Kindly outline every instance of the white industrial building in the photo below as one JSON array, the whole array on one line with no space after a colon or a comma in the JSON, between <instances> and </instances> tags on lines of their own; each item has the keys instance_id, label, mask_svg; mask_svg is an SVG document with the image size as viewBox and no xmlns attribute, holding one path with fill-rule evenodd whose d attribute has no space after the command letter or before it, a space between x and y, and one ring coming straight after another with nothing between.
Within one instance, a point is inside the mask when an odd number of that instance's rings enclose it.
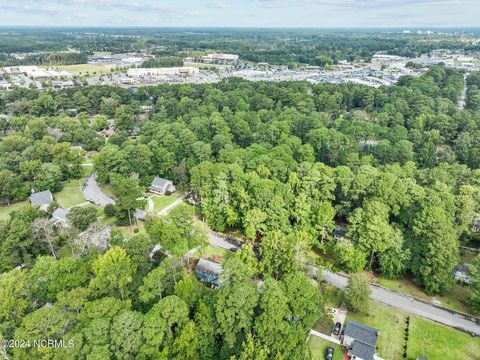
<instances>
[{"instance_id":1,"label":"white industrial building","mask_svg":"<svg viewBox=\"0 0 480 360\"><path fill-rule=\"evenodd\" d=\"M52 78L59 77L71 77L73 76L70 72L45 68L37 66L14 66L10 67L6 67L2 68L2 73L13 74L19 74L24 73L28 77L37 80Z\"/></svg>"},{"instance_id":2,"label":"white industrial building","mask_svg":"<svg viewBox=\"0 0 480 360\"><path fill-rule=\"evenodd\" d=\"M127 70L127 75L131 77L151 77L162 76L183 75L183 76L187 75L198 74L200 69L193 67L171 67L169 68L132 68Z\"/></svg>"},{"instance_id":3,"label":"white industrial building","mask_svg":"<svg viewBox=\"0 0 480 360\"><path fill-rule=\"evenodd\" d=\"M213 53L204 56L201 58L202 62L208 63L223 62L235 62L239 60L239 56L238 55L228 54L217 53Z\"/></svg>"}]
</instances>

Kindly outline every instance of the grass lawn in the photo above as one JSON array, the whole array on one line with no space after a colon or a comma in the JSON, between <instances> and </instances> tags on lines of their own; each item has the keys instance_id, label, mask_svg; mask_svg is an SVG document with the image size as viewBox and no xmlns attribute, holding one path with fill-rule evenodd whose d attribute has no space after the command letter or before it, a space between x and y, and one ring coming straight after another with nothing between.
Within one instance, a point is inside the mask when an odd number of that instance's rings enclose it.
<instances>
[{"instance_id":1,"label":"grass lawn","mask_svg":"<svg viewBox=\"0 0 480 360\"><path fill-rule=\"evenodd\" d=\"M157 212L163 209L172 203L176 200L181 196L179 193L173 193L173 194L166 196L153 195L151 198L154 204L154 211Z\"/></svg>"},{"instance_id":2,"label":"grass lawn","mask_svg":"<svg viewBox=\"0 0 480 360\"><path fill-rule=\"evenodd\" d=\"M324 358L326 347L330 347L334 348L334 353L333 360L342 360L343 356L343 352L342 348L338 345L317 337L315 336L311 336L308 342L312 355L312 359L317 360L323 360Z\"/></svg>"},{"instance_id":3,"label":"grass lawn","mask_svg":"<svg viewBox=\"0 0 480 360\"><path fill-rule=\"evenodd\" d=\"M17 210L24 206L28 204L28 201L20 201L22 202L13 203L9 206L5 205L1 205L0 208L0 220L7 220L9 219L9 215L12 211Z\"/></svg>"},{"instance_id":4,"label":"grass lawn","mask_svg":"<svg viewBox=\"0 0 480 360\"><path fill-rule=\"evenodd\" d=\"M360 314L348 311L346 321L353 320L374 328L380 331L380 334L378 342L378 353L382 358L390 360L398 360L403 359L403 348L405 344L404 337L404 333L406 326L406 314L392 307L387 306L372 302L370 302L370 307L367 314Z\"/></svg>"},{"instance_id":5,"label":"grass lawn","mask_svg":"<svg viewBox=\"0 0 480 360\"><path fill-rule=\"evenodd\" d=\"M453 288L451 292L442 296L440 294L433 297L429 296L419 287L414 284L411 280L406 278L404 279L393 280L382 278L378 278L377 283L382 286L432 303L435 299L435 303L459 311L467 313L475 314L469 305L469 300L470 292L468 287L458 284Z\"/></svg>"},{"instance_id":6,"label":"grass lawn","mask_svg":"<svg viewBox=\"0 0 480 360\"><path fill-rule=\"evenodd\" d=\"M480 358L480 340L476 339L465 333L419 318L411 317L410 322L410 330L407 351L408 359L415 359L421 356L427 357L430 360L453 359L472 360Z\"/></svg>"},{"instance_id":7,"label":"grass lawn","mask_svg":"<svg viewBox=\"0 0 480 360\"><path fill-rule=\"evenodd\" d=\"M54 194L54 197L58 203L62 208L70 208L78 205L86 201L85 197L83 195L81 185L79 187L78 183L83 184L82 180L76 179L69 182L65 184L64 188L59 192Z\"/></svg>"},{"instance_id":8,"label":"grass lawn","mask_svg":"<svg viewBox=\"0 0 480 360\"><path fill-rule=\"evenodd\" d=\"M208 245L204 247L195 255L200 255L204 257L212 259L217 261L231 254L232 253L222 248L211 246L212 245Z\"/></svg>"},{"instance_id":9,"label":"grass lawn","mask_svg":"<svg viewBox=\"0 0 480 360\"><path fill-rule=\"evenodd\" d=\"M96 72L97 74L101 74L110 73L110 67L103 66L91 64L78 64L74 65L71 65L53 66L54 69L68 71L76 73L92 73Z\"/></svg>"}]
</instances>

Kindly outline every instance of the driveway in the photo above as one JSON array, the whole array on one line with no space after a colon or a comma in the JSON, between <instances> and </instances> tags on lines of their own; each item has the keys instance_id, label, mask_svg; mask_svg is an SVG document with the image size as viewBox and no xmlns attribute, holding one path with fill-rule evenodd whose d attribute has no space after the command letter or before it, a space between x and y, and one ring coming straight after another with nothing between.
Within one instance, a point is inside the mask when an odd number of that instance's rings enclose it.
<instances>
[{"instance_id":1,"label":"driveway","mask_svg":"<svg viewBox=\"0 0 480 360\"><path fill-rule=\"evenodd\" d=\"M342 306L343 307L337 308L331 308L335 311L332 317L333 322L334 324L338 322L342 325L342 329L343 329L347 313L347 309ZM336 339L340 339L340 338L341 330L339 335L337 335L333 334L333 330L330 336Z\"/></svg>"},{"instance_id":2,"label":"driveway","mask_svg":"<svg viewBox=\"0 0 480 360\"><path fill-rule=\"evenodd\" d=\"M480 336L480 326L474 319L465 314L458 313L454 311L429 304L416 300L413 298L402 294L395 291L372 285L370 299L379 303L391 306L423 318L431 320L468 333ZM329 270L323 270L322 274L322 278L325 282L329 283L338 288L345 288L348 283L348 277L334 273ZM311 273L315 271L311 266L310 268Z\"/></svg>"},{"instance_id":3,"label":"driveway","mask_svg":"<svg viewBox=\"0 0 480 360\"><path fill-rule=\"evenodd\" d=\"M97 182L97 177L96 173L92 173L85 183L82 190L84 195L87 200L103 208L109 204L115 205L115 200L110 197L103 192Z\"/></svg>"}]
</instances>

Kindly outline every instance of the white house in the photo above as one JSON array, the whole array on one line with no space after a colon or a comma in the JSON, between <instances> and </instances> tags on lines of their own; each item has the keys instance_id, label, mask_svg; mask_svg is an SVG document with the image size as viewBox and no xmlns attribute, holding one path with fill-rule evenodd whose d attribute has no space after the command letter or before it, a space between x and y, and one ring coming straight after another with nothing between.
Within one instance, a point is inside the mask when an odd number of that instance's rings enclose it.
<instances>
[{"instance_id":1,"label":"white house","mask_svg":"<svg viewBox=\"0 0 480 360\"><path fill-rule=\"evenodd\" d=\"M169 180L157 177L155 177L152 182L150 188L149 186L149 191L155 194L162 195L175 192L177 190L176 189L172 182Z\"/></svg>"}]
</instances>

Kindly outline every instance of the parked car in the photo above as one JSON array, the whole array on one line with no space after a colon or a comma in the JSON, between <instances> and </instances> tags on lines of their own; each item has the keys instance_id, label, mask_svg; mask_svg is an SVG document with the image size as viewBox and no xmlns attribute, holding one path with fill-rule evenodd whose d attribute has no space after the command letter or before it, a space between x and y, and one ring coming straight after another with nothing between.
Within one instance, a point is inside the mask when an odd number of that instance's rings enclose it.
<instances>
[{"instance_id":1,"label":"parked car","mask_svg":"<svg viewBox=\"0 0 480 360\"><path fill-rule=\"evenodd\" d=\"M340 333L341 328L341 324L342 323L339 322L335 323L333 330L333 334L335 335L339 335Z\"/></svg>"},{"instance_id":2,"label":"parked car","mask_svg":"<svg viewBox=\"0 0 480 360\"><path fill-rule=\"evenodd\" d=\"M331 360L333 359L334 349L331 347L327 347L327 348L325 352L325 360Z\"/></svg>"}]
</instances>

